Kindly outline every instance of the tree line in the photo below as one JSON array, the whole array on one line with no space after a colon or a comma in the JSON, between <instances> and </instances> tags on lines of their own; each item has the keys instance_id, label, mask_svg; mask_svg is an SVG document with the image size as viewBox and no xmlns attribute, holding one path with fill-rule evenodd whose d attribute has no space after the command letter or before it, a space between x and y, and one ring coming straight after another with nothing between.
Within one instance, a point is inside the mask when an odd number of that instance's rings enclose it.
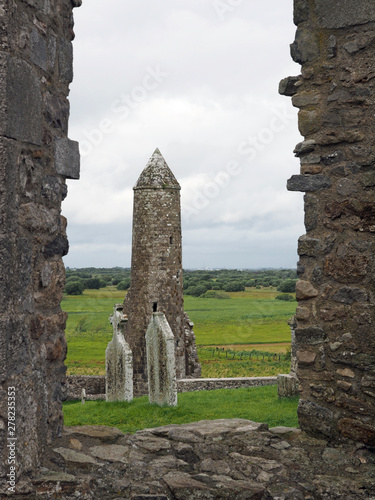
<instances>
[{"instance_id":1,"label":"tree line","mask_svg":"<svg viewBox=\"0 0 375 500\"><path fill-rule=\"evenodd\" d=\"M272 287L285 294L294 293L297 278L296 270L290 269L235 270L231 269L205 270L190 270L186 269L183 274L184 295L189 295L197 297L210 297L225 298L225 292L234 292L243 291L248 287L259 289L263 287ZM88 268L74 269L67 267L66 272L66 283L64 291L70 295L81 295L85 289L98 289L110 286L115 287L119 290L127 290L130 286L130 268L122 268L118 267L110 268ZM280 300L289 300L287 297Z\"/></svg>"}]
</instances>

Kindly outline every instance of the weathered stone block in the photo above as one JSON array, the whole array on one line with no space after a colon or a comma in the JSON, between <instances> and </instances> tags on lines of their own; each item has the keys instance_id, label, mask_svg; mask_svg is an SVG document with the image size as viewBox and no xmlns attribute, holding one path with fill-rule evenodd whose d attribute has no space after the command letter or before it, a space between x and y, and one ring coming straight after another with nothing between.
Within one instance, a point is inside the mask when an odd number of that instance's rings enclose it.
<instances>
[{"instance_id":1,"label":"weathered stone block","mask_svg":"<svg viewBox=\"0 0 375 500\"><path fill-rule=\"evenodd\" d=\"M336 189L338 195L348 197L353 196L357 191L358 193L358 186L356 182L352 179L342 179L337 182Z\"/></svg>"},{"instance_id":2,"label":"weathered stone block","mask_svg":"<svg viewBox=\"0 0 375 500\"><path fill-rule=\"evenodd\" d=\"M73 79L73 50L72 43L65 39L59 38L57 44L57 57L58 61L59 73L62 82L70 83Z\"/></svg>"},{"instance_id":3,"label":"weathered stone block","mask_svg":"<svg viewBox=\"0 0 375 500\"><path fill-rule=\"evenodd\" d=\"M39 32L35 29L32 29L30 36L30 55L31 61L45 71L47 70L47 42L45 38L41 36Z\"/></svg>"},{"instance_id":4,"label":"weathered stone block","mask_svg":"<svg viewBox=\"0 0 375 500\"><path fill-rule=\"evenodd\" d=\"M370 415L372 416L374 413L375 406L367 403L362 399L357 398L350 396L346 394L342 394L337 398L336 405L344 408L350 411L351 414Z\"/></svg>"},{"instance_id":5,"label":"weathered stone block","mask_svg":"<svg viewBox=\"0 0 375 500\"><path fill-rule=\"evenodd\" d=\"M303 255L315 257L318 255L321 250L321 242L320 240L316 238L312 238L305 235L304 235L299 238L298 243L298 253L301 257Z\"/></svg>"},{"instance_id":6,"label":"weathered stone block","mask_svg":"<svg viewBox=\"0 0 375 500\"><path fill-rule=\"evenodd\" d=\"M148 376L149 398L150 404L155 403L159 405L177 406L177 390L176 373L174 336L164 314L162 313L153 313L149 326L146 333L146 342L147 362Z\"/></svg>"},{"instance_id":7,"label":"weathered stone block","mask_svg":"<svg viewBox=\"0 0 375 500\"><path fill-rule=\"evenodd\" d=\"M298 379L295 375L287 374L279 374L277 378L278 390L278 397L293 397L299 393L298 383Z\"/></svg>"},{"instance_id":8,"label":"weathered stone block","mask_svg":"<svg viewBox=\"0 0 375 500\"><path fill-rule=\"evenodd\" d=\"M301 64L312 61L319 57L320 53L318 40L315 34L309 30L300 28L298 28L296 34L295 40L291 46L291 56L294 61Z\"/></svg>"},{"instance_id":9,"label":"weathered stone block","mask_svg":"<svg viewBox=\"0 0 375 500\"><path fill-rule=\"evenodd\" d=\"M304 212L305 210L304 220L307 233L308 232L316 228L317 226L319 213L318 208L318 201L316 197L312 195L306 194L304 198Z\"/></svg>"},{"instance_id":10,"label":"weathered stone block","mask_svg":"<svg viewBox=\"0 0 375 500\"><path fill-rule=\"evenodd\" d=\"M302 136L308 136L315 133L320 129L321 125L321 115L319 111L313 110L307 110L301 109L298 114L298 122L299 130Z\"/></svg>"},{"instance_id":11,"label":"weathered stone block","mask_svg":"<svg viewBox=\"0 0 375 500\"><path fill-rule=\"evenodd\" d=\"M309 308L301 306L298 306L296 309L296 319L299 320L307 320L310 318L311 312Z\"/></svg>"},{"instance_id":12,"label":"weathered stone block","mask_svg":"<svg viewBox=\"0 0 375 500\"><path fill-rule=\"evenodd\" d=\"M350 254L343 257L339 257L335 255L327 257L325 261L324 268L325 273L341 283L354 283L361 282L368 272L368 258L364 255L356 255Z\"/></svg>"},{"instance_id":13,"label":"weathered stone block","mask_svg":"<svg viewBox=\"0 0 375 500\"><path fill-rule=\"evenodd\" d=\"M39 10L41 10L44 14L48 14L50 9L50 7L49 0L24 0L27 4Z\"/></svg>"},{"instance_id":14,"label":"weathered stone block","mask_svg":"<svg viewBox=\"0 0 375 500\"><path fill-rule=\"evenodd\" d=\"M42 101L39 78L30 64L24 61L10 56L4 53L0 53L0 93L2 102L0 104L0 134L4 136L32 143L37 145L41 145L42 119L41 121L42 105Z\"/></svg>"},{"instance_id":15,"label":"weathered stone block","mask_svg":"<svg viewBox=\"0 0 375 500\"><path fill-rule=\"evenodd\" d=\"M321 436L321 435L330 437L334 434L333 429L334 415L332 411L313 402L301 399L299 402L298 411L299 421L301 429L310 434L317 436Z\"/></svg>"},{"instance_id":16,"label":"weathered stone block","mask_svg":"<svg viewBox=\"0 0 375 500\"><path fill-rule=\"evenodd\" d=\"M309 106L314 106L320 103L321 101L321 97L318 93L314 92L298 92L297 94L292 97L292 105L298 108L301 108Z\"/></svg>"},{"instance_id":17,"label":"weathered stone block","mask_svg":"<svg viewBox=\"0 0 375 500\"><path fill-rule=\"evenodd\" d=\"M320 344L325 341L327 337L325 331L320 327L314 326L304 328L297 328L295 332L296 335L297 345L315 345Z\"/></svg>"},{"instance_id":18,"label":"weathered stone block","mask_svg":"<svg viewBox=\"0 0 375 500\"><path fill-rule=\"evenodd\" d=\"M60 217L59 212L55 209L48 209L42 205L34 204L36 203L27 203L20 207L19 223L24 227L30 231L46 232L52 234L56 233L58 229L60 221Z\"/></svg>"},{"instance_id":19,"label":"weathered stone block","mask_svg":"<svg viewBox=\"0 0 375 500\"><path fill-rule=\"evenodd\" d=\"M375 20L375 11L373 3L368 0L357 0L354 2L351 0L316 0L316 13L319 26L323 28L333 29L349 27L350 26L365 24Z\"/></svg>"},{"instance_id":20,"label":"weathered stone block","mask_svg":"<svg viewBox=\"0 0 375 500\"><path fill-rule=\"evenodd\" d=\"M66 134L68 129L69 107L69 101L53 94L49 92L45 93L44 104L45 107L44 114L47 121L53 127L61 130Z\"/></svg>"},{"instance_id":21,"label":"weathered stone block","mask_svg":"<svg viewBox=\"0 0 375 500\"><path fill-rule=\"evenodd\" d=\"M343 436L358 442L361 442L369 446L375 446L375 427L371 425L364 423L359 420L351 418L343 418L339 420L338 425L339 430Z\"/></svg>"},{"instance_id":22,"label":"weathered stone block","mask_svg":"<svg viewBox=\"0 0 375 500\"><path fill-rule=\"evenodd\" d=\"M318 296L319 294L318 290L313 287L310 282L303 280L298 280L296 284L296 297L298 301L303 300L307 300Z\"/></svg>"},{"instance_id":23,"label":"weathered stone block","mask_svg":"<svg viewBox=\"0 0 375 500\"><path fill-rule=\"evenodd\" d=\"M57 173L66 177L70 179L79 179L80 175L80 161L79 146L78 142L71 140L67 138L56 138L55 143L55 168Z\"/></svg>"},{"instance_id":24,"label":"weathered stone block","mask_svg":"<svg viewBox=\"0 0 375 500\"><path fill-rule=\"evenodd\" d=\"M326 176L317 174L319 175L293 175L287 182L287 190L292 191L311 192L330 188L332 184L331 180Z\"/></svg>"},{"instance_id":25,"label":"weathered stone block","mask_svg":"<svg viewBox=\"0 0 375 500\"><path fill-rule=\"evenodd\" d=\"M375 356L372 354L357 353L349 351L345 351L340 353L336 353L331 359L334 363L337 363L350 366L357 368L366 372L370 375L375 373Z\"/></svg>"},{"instance_id":26,"label":"weathered stone block","mask_svg":"<svg viewBox=\"0 0 375 500\"><path fill-rule=\"evenodd\" d=\"M366 187L371 187L375 186L375 171L371 171L373 172L367 172L367 173L363 175L363 185Z\"/></svg>"},{"instance_id":27,"label":"weathered stone block","mask_svg":"<svg viewBox=\"0 0 375 500\"><path fill-rule=\"evenodd\" d=\"M52 36L48 38L47 47L47 68L49 72L53 72L55 67L57 48L57 41L55 36Z\"/></svg>"},{"instance_id":28,"label":"weathered stone block","mask_svg":"<svg viewBox=\"0 0 375 500\"><path fill-rule=\"evenodd\" d=\"M67 255L69 248L69 243L67 237L64 235L60 234L51 241L45 244L42 251L46 257L52 257L56 255L63 256Z\"/></svg>"},{"instance_id":29,"label":"weathered stone block","mask_svg":"<svg viewBox=\"0 0 375 500\"><path fill-rule=\"evenodd\" d=\"M294 0L294 23L297 25L303 22L308 20L309 16L309 4L308 0Z\"/></svg>"},{"instance_id":30,"label":"weathered stone block","mask_svg":"<svg viewBox=\"0 0 375 500\"><path fill-rule=\"evenodd\" d=\"M316 141L312 139L311 139L304 141L297 144L294 150L295 156L299 157L300 156L311 152L315 150L316 145Z\"/></svg>"},{"instance_id":31,"label":"weathered stone block","mask_svg":"<svg viewBox=\"0 0 375 500\"><path fill-rule=\"evenodd\" d=\"M319 173L322 169L319 164L321 160L321 159L320 155L310 154L301 157L301 165L305 166L306 165L315 165L316 167L320 167Z\"/></svg>"},{"instance_id":32,"label":"weathered stone block","mask_svg":"<svg viewBox=\"0 0 375 500\"><path fill-rule=\"evenodd\" d=\"M349 378L354 378L355 376L355 375L353 371L347 368L343 369L337 369L336 372L339 376L341 376Z\"/></svg>"},{"instance_id":33,"label":"weathered stone block","mask_svg":"<svg viewBox=\"0 0 375 500\"><path fill-rule=\"evenodd\" d=\"M317 356L317 355L314 351L298 350L297 352L297 356L298 364L307 366L309 365L313 365Z\"/></svg>"},{"instance_id":34,"label":"weathered stone block","mask_svg":"<svg viewBox=\"0 0 375 500\"><path fill-rule=\"evenodd\" d=\"M292 96L297 93L298 89L295 84L299 81L299 77L295 77L291 76L281 80L279 84L279 88L278 90L281 95L290 96Z\"/></svg>"},{"instance_id":35,"label":"weathered stone block","mask_svg":"<svg viewBox=\"0 0 375 500\"><path fill-rule=\"evenodd\" d=\"M345 286L345 287L340 288L337 292L333 294L332 298L334 301L346 304L351 304L355 302L360 302L360 303L368 301L368 295L366 291L362 288Z\"/></svg>"},{"instance_id":36,"label":"weathered stone block","mask_svg":"<svg viewBox=\"0 0 375 500\"><path fill-rule=\"evenodd\" d=\"M356 130L349 130L331 129L322 134L316 135L315 138L318 144L323 145L333 145L341 143L353 143L362 141L365 137L365 134L363 132Z\"/></svg>"}]
</instances>

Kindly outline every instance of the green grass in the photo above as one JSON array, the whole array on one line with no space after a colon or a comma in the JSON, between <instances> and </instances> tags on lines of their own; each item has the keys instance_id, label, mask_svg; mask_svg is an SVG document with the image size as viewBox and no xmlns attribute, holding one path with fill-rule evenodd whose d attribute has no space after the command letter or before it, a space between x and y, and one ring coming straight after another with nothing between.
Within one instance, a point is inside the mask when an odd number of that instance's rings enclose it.
<instances>
[{"instance_id":1,"label":"green grass","mask_svg":"<svg viewBox=\"0 0 375 500\"><path fill-rule=\"evenodd\" d=\"M296 303L280 301L274 299L278 292L270 288L264 289L248 289L244 292L230 293L231 300L195 298L189 296L185 297L185 308L194 324L197 345L205 346L274 343L290 342L290 329L287 323L288 318L295 313ZM68 347L67 365L69 374L86 375L105 375L104 361L105 350L112 337L112 327L108 319L113 311L113 304L123 302L125 293L113 287L99 290L87 290L80 296L65 296L61 307L69 313L66 332ZM230 374L229 365L227 365L223 376L240 376ZM259 366L256 373L261 375L260 370L263 366ZM233 373L239 373L235 369ZM270 350L268 345L266 350Z\"/></svg>"},{"instance_id":2,"label":"green grass","mask_svg":"<svg viewBox=\"0 0 375 500\"><path fill-rule=\"evenodd\" d=\"M271 376L275 376L281 373L289 373L290 369L290 351L289 356L285 354L274 354L270 352L251 349L238 350L226 349L215 349L206 347L204 348L198 348L198 354L202 369L202 377L207 378L246 377Z\"/></svg>"},{"instance_id":3,"label":"green grass","mask_svg":"<svg viewBox=\"0 0 375 500\"><path fill-rule=\"evenodd\" d=\"M68 355L65 363L68 368L68 374L87 375L105 375L104 355L107 344L111 340L113 331L112 326L109 321L109 317L113 312L113 308L114 304L123 302L124 296L124 291L116 291L116 287L107 287L106 289L96 290L85 290L82 296L74 296L64 295L64 299L62 302L62 309L68 312L68 318L66 332L68 347Z\"/></svg>"},{"instance_id":4,"label":"green grass","mask_svg":"<svg viewBox=\"0 0 375 500\"><path fill-rule=\"evenodd\" d=\"M276 385L256 388L204 391L178 394L178 407L161 407L149 404L147 397L136 398L130 403L123 402L107 403L103 401L71 402L64 403L64 422L66 426L85 425L105 425L118 428L125 433L132 433L140 429L156 427L171 424L180 424L203 420L208 420L224 418L242 418L260 422L267 422L270 427L279 426L298 427L297 412L298 397L278 399Z\"/></svg>"},{"instance_id":5,"label":"green grass","mask_svg":"<svg viewBox=\"0 0 375 500\"><path fill-rule=\"evenodd\" d=\"M248 289L244 292L230 293L231 300L209 299L198 298L187 296L184 299L185 308L195 325L194 329L198 345L221 345L287 342L291 340L290 331L287 320L295 314L296 302L287 302L274 300L278 292L273 289Z\"/></svg>"}]
</instances>

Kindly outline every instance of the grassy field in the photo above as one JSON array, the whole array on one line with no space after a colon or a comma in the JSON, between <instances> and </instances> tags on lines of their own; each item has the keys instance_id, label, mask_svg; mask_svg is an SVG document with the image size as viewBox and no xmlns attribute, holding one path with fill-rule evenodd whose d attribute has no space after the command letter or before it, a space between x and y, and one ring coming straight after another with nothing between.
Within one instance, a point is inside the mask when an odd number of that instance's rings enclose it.
<instances>
[{"instance_id":1,"label":"grassy field","mask_svg":"<svg viewBox=\"0 0 375 500\"><path fill-rule=\"evenodd\" d=\"M229 293L230 300L185 297L185 309L193 322L198 346L217 346L244 351L261 350L267 353L286 352L290 339L290 329L287 323L288 318L295 313L296 303L275 300L278 291L270 288L258 289L253 288L243 292ZM61 307L69 314L66 332L68 344L68 356L66 362L68 374L95 375L105 375L104 354L108 343L112 337L112 327L108 320L115 303L122 303L125 292L117 291L114 286L99 290L86 290L82 296L65 296ZM246 376L273 375L289 371L288 362L280 365L278 360L248 359L212 358L202 355L203 377L220 376Z\"/></svg>"},{"instance_id":2,"label":"grassy field","mask_svg":"<svg viewBox=\"0 0 375 500\"><path fill-rule=\"evenodd\" d=\"M256 349L247 349L245 345L241 350L225 348L220 348L202 347L198 348L198 354L202 369L202 376L206 378L240 377L255 376L275 376L281 373L289 373L290 369L290 351L276 353L265 350L260 343Z\"/></svg>"},{"instance_id":3,"label":"grassy field","mask_svg":"<svg viewBox=\"0 0 375 500\"><path fill-rule=\"evenodd\" d=\"M248 289L244 292L228 293L230 300L216 299L205 299L188 296L184 297L185 308L195 325L194 329L198 345L258 344L263 343L269 343L290 342L290 329L287 324L287 319L295 314L296 302L287 302L274 299L279 293L274 289L266 288L264 289Z\"/></svg>"},{"instance_id":4,"label":"grassy field","mask_svg":"<svg viewBox=\"0 0 375 500\"><path fill-rule=\"evenodd\" d=\"M76 425L103 425L114 426L127 433L131 433L144 428L150 428L170 424L182 424L201 420L227 418L242 418L260 422L267 422L270 427L279 426L298 427L297 416L298 397L278 399L276 386L268 386L258 388L207 391L178 394L178 407L161 407L149 404L147 397L136 398L130 403L123 402L109 403L102 401L88 401L83 406L81 402L69 402L64 404L64 423L69 426Z\"/></svg>"}]
</instances>

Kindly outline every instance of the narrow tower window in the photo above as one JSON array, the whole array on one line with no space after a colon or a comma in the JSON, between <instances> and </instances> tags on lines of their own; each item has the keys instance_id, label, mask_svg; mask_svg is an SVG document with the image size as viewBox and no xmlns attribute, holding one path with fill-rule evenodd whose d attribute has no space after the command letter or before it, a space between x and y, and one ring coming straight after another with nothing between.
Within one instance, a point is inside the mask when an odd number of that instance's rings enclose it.
<instances>
[{"instance_id":1,"label":"narrow tower window","mask_svg":"<svg viewBox=\"0 0 375 500\"><path fill-rule=\"evenodd\" d=\"M170 236L170 243L172 246L173 242L173 236Z\"/></svg>"},{"instance_id":2,"label":"narrow tower window","mask_svg":"<svg viewBox=\"0 0 375 500\"><path fill-rule=\"evenodd\" d=\"M153 312L157 312L157 302L154 302L153 305Z\"/></svg>"}]
</instances>

